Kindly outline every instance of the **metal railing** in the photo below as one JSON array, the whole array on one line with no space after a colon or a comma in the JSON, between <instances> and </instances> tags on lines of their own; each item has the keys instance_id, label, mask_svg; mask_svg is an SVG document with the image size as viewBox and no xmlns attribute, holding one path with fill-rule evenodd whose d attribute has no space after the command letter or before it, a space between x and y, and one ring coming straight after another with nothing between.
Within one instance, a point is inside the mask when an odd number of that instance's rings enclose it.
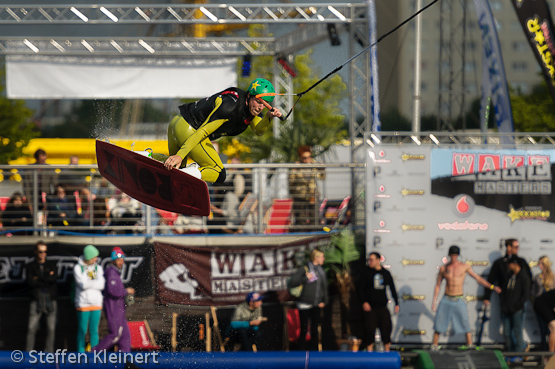
<instances>
[{"instance_id":1,"label":"metal railing","mask_svg":"<svg viewBox=\"0 0 555 369\"><path fill-rule=\"evenodd\" d=\"M54 165L0 166L1 235L35 235L48 236L60 234L132 235L163 234L167 235L251 233L255 234L321 231L326 227L344 224L349 221L349 201L352 171L364 171L364 164L320 164L314 165L292 164L226 165L227 178L224 184L209 184L212 212L209 217L195 217L172 213L145 205L122 193L100 175L96 165ZM25 200L20 208L8 203L11 196L17 192L21 193Z\"/></svg>"}]
</instances>

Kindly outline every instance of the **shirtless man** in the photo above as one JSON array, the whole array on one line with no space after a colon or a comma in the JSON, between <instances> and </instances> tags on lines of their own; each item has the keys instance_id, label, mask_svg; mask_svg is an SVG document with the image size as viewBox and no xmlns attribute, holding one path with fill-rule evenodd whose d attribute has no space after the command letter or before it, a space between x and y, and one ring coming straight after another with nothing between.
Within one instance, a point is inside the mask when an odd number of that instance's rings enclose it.
<instances>
[{"instance_id":1,"label":"shirtless man","mask_svg":"<svg viewBox=\"0 0 555 369\"><path fill-rule=\"evenodd\" d=\"M463 294L463 288L465 277L468 274L484 287L499 293L501 292L501 288L491 284L472 270L471 266L458 260L460 253L460 248L454 245L449 248L450 262L446 265L441 267L438 274L432 305L432 310L436 313L436 302L441 286L442 280L446 279L445 293L437 309L434 325L434 334L432 348L433 351L438 350L439 335L447 331L450 322L452 322L455 334L466 333L466 344L467 348L473 348L472 338L468 321L468 315Z\"/></svg>"}]
</instances>

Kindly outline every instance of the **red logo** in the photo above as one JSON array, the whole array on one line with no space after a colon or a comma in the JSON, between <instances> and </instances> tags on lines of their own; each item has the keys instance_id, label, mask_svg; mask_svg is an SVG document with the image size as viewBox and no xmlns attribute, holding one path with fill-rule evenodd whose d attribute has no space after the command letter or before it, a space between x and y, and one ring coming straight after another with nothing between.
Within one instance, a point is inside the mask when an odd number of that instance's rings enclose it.
<instances>
[{"instance_id":1,"label":"red logo","mask_svg":"<svg viewBox=\"0 0 555 369\"><path fill-rule=\"evenodd\" d=\"M467 217L468 216L472 213L475 206L475 203L472 197L468 195L464 194L460 194L454 198L454 205L455 203L454 209L456 214L463 217Z\"/></svg>"}]
</instances>

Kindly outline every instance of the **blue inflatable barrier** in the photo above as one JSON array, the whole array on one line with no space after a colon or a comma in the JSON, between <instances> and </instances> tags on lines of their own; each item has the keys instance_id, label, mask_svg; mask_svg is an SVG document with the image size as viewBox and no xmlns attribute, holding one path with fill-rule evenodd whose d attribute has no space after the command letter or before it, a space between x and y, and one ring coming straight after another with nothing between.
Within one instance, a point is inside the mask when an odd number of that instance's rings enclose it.
<instances>
[{"instance_id":1,"label":"blue inflatable barrier","mask_svg":"<svg viewBox=\"0 0 555 369\"><path fill-rule=\"evenodd\" d=\"M15 369L40 368L64 369L107 368L176 369L180 368L193 369L391 369L399 369L401 365L401 358L398 352L344 352L336 351L314 352L286 352L278 351L256 352L215 352L211 353L197 352L138 352L128 353L114 352L78 353L61 350L51 353L33 351L27 352L26 351L0 351L0 368L11 368Z\"/></svg>"}]
</instances>

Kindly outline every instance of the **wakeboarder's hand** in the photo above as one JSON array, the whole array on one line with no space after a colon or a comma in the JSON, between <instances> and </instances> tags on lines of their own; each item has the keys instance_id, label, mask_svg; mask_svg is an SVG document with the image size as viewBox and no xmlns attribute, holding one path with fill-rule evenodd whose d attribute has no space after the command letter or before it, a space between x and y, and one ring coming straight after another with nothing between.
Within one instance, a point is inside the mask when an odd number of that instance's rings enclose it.
<instances>
[{"instance_id":1,"label":"wakeboarder's hand","mask_svg":"<svg viewBox=\"0 0 555 369\"><path fill-rule=\"evenodd\" d=\"M275 117L279 117L278 118L282 116L282 114L279 109L274 107L273 109L269 110L268 110L267 114L266 114L269 119L271 119Z\"/></svg>"},{"instance_id":2,"label":"wakeboarder's hand","mask_svg":"<svg viewBox=\"0 0 555 369\"><path fill-rule=\"evenodd\" d=\"M175 168L179 169L181 165L183 159L179 156L177 155L173 155L166 159L165 163L164 161L164 166L169 170L173 169L171 168Z\"/></svg>"}]
</instances>

